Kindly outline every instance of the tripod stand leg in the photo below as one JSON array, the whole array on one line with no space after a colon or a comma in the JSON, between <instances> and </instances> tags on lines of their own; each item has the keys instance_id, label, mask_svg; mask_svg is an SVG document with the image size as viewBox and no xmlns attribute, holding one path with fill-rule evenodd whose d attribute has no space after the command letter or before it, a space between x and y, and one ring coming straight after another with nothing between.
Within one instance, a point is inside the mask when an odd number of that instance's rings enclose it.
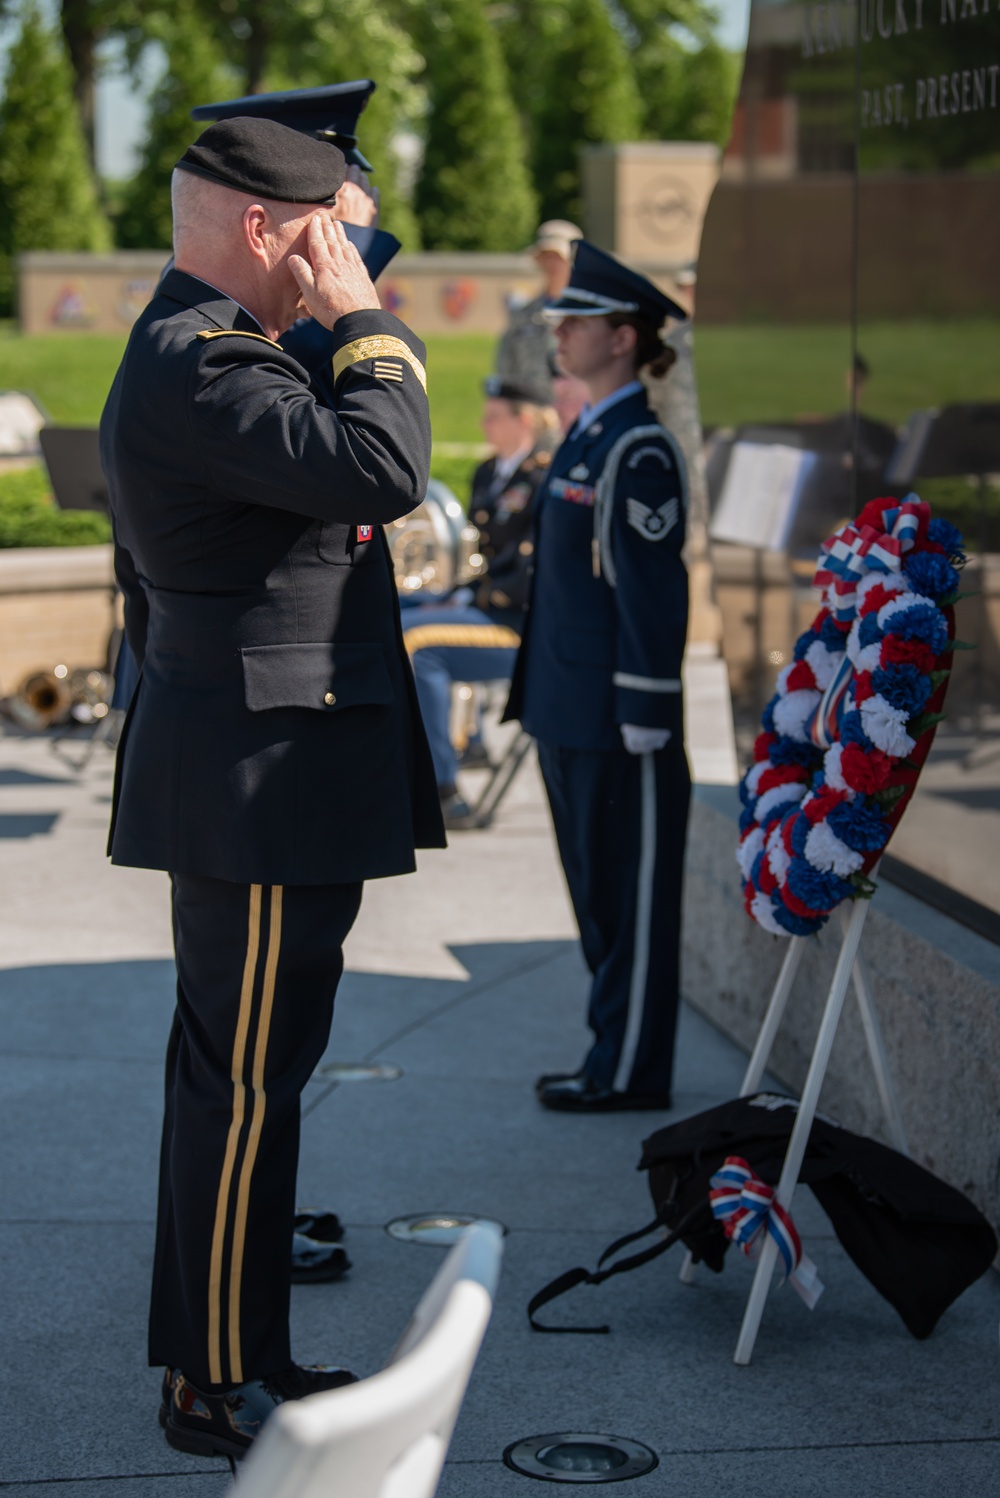
<instances>
[{"instance_id":1,"label":"tripod stand leg","mask_svg":"<svg viewBox=\"0 0 1000 1498\"><path fill-rule=\"evenodd\" d=\"M854 903L843 939L776 1193L777 1202L788 1210L797 1184L851 976L856 960L869 902L859 899ZM770 1286L778 1248L772 1236L767 1233L754 1278L734 1356L734 1363L745 1366L750 1362Z\"/></svg>"},{"instance_id":2,"label":"tripod stand leg","mask_svg":"<svg viewBox=\"0 0 1000 1498\"><path fill-rule=\"evenodd\" d=\"M478 826L487 827L495 812L531 747L532 741L531 736L522 731L507 755L491 776L479 799L472 809Z\"/></svg>"},{"instance_id":3,"label":"tripod stand leg","mask_svg":"<svg viewBox=\"0 0 1000 1498\"><path fill-rule=\"evenodd\" d=\"M909 1155L908 1142L888 1064L883 1037L874 1005L867 967L859 950L853 969L853 983L861 1020L883 1112L893 1146L902 1154Z\"/></svg>"},{"instance_id":4,"label":"tripod stand leg","mask_svg":"<svg viewBox=\"0 0 1000 1498\"><path fill-rule=\"evenodd\" d=\"M756 1091L764 1074L787 1003L806 946L806 937L792 937L789 942L785 957L741 1085L739 1096L746 1096ZM696 1276L696 1268L690 1250L685 1257L679 1276L682 1283L692 1284Z\"/></svg>"}]
</instances>

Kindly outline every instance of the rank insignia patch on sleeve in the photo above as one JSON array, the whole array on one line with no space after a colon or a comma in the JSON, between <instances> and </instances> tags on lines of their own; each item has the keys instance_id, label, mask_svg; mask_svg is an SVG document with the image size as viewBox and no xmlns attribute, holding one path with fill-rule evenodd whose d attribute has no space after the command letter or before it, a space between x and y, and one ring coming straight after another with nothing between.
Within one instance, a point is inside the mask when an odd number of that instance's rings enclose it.
<instances>
[{"instance_id":1,"label":"rank insignia patch on sleeve","mask_svg":"<svg viewBox=\"0 0 1000 1498\"><path fill-rule=\"evenodd\" d=\"M376 378L402 383L403 379L403 367L401 362L377 358L374 360L373 373Z\"/></svg>"},{"instance_id":2,"label":"rank insignia patch on sleeve","mask_svg":"<svg viewBox=\"0 0 1000 1498\"><path fill-rule=\"evenodd\" d=\"M370 541L373 535L373 524L357 525L357 539L358 543Z\"/></svg>"},{"instance_id":3,"label":"rank insignia patch on sleeve","mask_svg":"<svg viewBox=\"0 0 1000 1498\"><path fill-rule=\"evenodd\" d=\"M632 498L627 498L626 507L628 523L648 541L661 541L673 529L679 519L679 499L675 497L655 510Z\"/></svg>"}]
</instances>

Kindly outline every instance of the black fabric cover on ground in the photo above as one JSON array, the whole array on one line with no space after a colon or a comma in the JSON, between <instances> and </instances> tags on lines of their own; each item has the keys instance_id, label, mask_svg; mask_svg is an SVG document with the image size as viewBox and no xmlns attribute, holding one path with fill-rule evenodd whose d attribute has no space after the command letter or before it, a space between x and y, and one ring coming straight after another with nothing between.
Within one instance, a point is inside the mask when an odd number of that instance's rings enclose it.
<instances>
[{"instance_id":1,"label":"black fabric cover on ground","mask_svg":"<svg viewBox=\"0 0 1000 1498\"><path fill-rule=\"evenodd\" d=\"M818 1115L813 1124L799 1183L808 1185L828 1215L841 1245L873 1286L896 1309L910 1332L919 1339L927 1338L946 1309L989 1268L998 1251L997 1234L967 1197L900 1153ZM697 1260L720 1273L729 1244L720 1223L712 1217L708 1199L710 1179L730 1154L742 1157L767 1184L777 1185L799 1104L794 1098L761 1093L727 1102L657 1131L645 1141L639 1169L646 1170L658 1217L648 1228L619 1241L604 1254L596 1274L572 1270L534 1297L530 1313L576 1283L595 1283L658 1255L680 1239ZM653 1248L602 1269L614 1252L659 1226L667 1226L669 1235Z\"/></svg>"}]
</instances>

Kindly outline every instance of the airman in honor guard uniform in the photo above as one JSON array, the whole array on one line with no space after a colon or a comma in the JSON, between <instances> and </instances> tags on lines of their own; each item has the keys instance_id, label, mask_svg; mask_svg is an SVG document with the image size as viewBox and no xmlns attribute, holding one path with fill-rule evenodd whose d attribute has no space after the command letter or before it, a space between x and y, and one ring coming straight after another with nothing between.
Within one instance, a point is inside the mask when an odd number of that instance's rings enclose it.
<instances>
[{"instance_id":1,"label":"airman in honor guard uniform","mask_svg":"<svg viewBox=\"0 0 1000 1498\"><path fill-rule=\"evenodd\" d=\"M179 162L173 184L176 263L135 325L102 419L101 436L129 639L141 672L119 748L110 847L114 863L170 872L178 979L176 1016L169 1043L149 1361L175 1371L162 1417L170 1444L198 1455L241 1455L277 1402L352 1380L344 1368L304 1369L291 1362L288 1316L300 1093L326 1046L345 938L357 914L364 880L412 871L415 848L445 842L434 777L403 642L393 574L381 526L417 507L427 489L430 437L423 344L380 304L358 253L328 212L346 175L342 152L271 121L238 117L210 126ZM306 370L277 343L303 301L332 335L333 410L316 401Z\"/></svg>"},{"instance_id":2,"label":"airman in honor guard uniform","mask_svg":"<svg viewBox=\"0 0 1000 1498\"><path fill-rule=\"evenodd\" d=\"M585 241L579 241L568 287L547 311L556 326L559 366L587 384L591 398L554 458L535 506L535 565L527 621L506 713L535 737L561 857L592 981L588 1019L594 1040L580 1070L539 1078L539 1101L553 1109L592 1111L669 1107L677 1007L681 883L690 783L683 741L681 671L688 612L687 576L682 557L687 501L685 470L678 444L650 411L638 371L662 376L675 357L658 335L666 317L687 314L649 281Z\"/></svg>"}]
</instances>

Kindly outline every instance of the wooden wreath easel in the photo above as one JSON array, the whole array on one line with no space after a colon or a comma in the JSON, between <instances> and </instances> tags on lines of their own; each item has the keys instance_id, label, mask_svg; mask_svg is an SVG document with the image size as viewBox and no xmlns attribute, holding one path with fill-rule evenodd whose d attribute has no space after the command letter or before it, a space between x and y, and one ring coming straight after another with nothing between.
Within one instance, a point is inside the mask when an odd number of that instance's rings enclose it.
<instances>
[{"instance_id":1,"label":"wooden wreath easel","mask_svg":"<svg viewBox=\"0 0 1000 1498\"><path fill-rule=\"evenodd\" d=\"M858 898L850 910L842 910L843 932L841 945L776 1192L777 1202L789 1211L798 1180L847 993L852 977L867 1047L889 1133L894 1147L904 1154L909 1154L903 1123L889 1072L884 1043L873 1002L868 973L858 948L871 900ZM759 1089L809 937L791 937L788 948L751 1056L739 1094L747 1097ZM779 1249L769 1232L765 1234L734 1355L736 1365L750 1364ZM689 1252L681 1270L680 1279L689 1285L695 1278L695 1265Z\"/></svg>"}]
</instances>

